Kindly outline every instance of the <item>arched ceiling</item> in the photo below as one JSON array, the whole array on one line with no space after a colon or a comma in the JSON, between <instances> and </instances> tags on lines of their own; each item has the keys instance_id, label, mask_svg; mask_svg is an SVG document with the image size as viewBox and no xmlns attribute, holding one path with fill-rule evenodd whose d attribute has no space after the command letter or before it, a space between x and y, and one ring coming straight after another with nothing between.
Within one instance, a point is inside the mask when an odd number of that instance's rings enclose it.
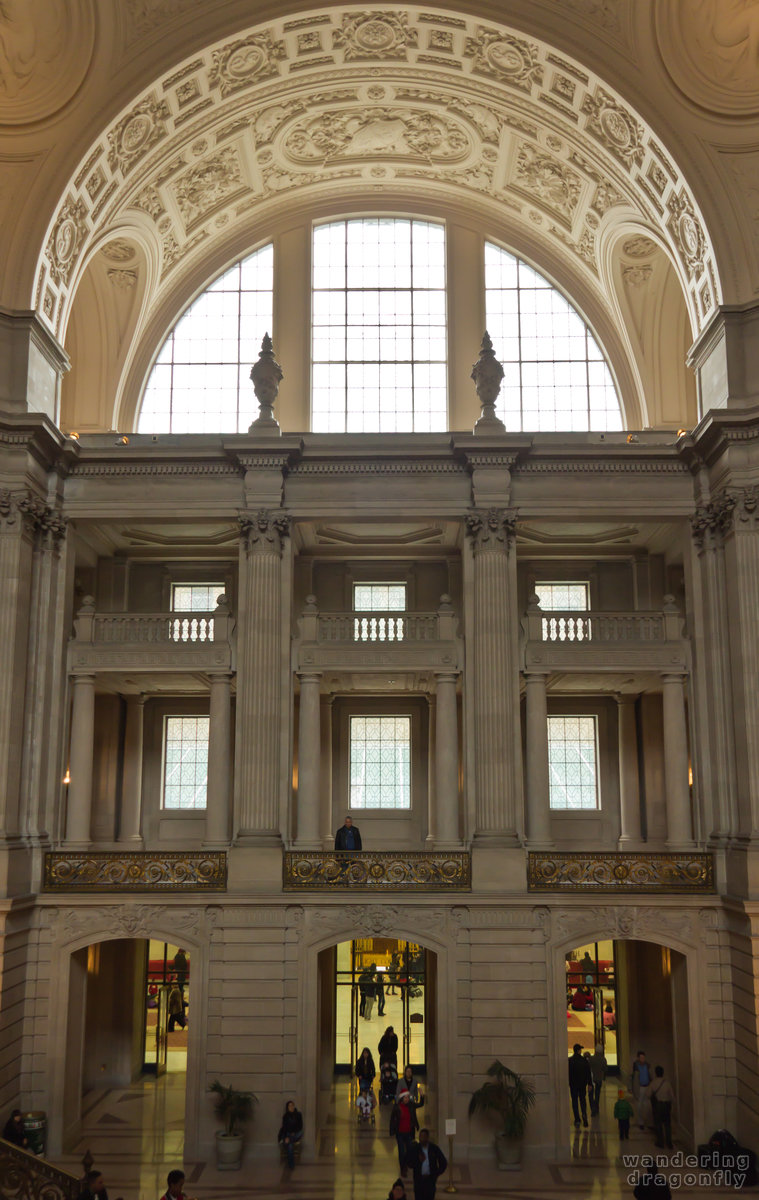
<instances>
[{"instance_id":1,"label":"arched ceiling","mask_svg":"<svg viewBox=\"0 0 759 1200\"><path fill-rule=\"evenodd\" d=\"M656 235L678 277L695 335L721 297L714 257L704 221L685 178L644 120L603 80L548 43L461 13L407 7L358 12L332 8L254 26L213 44L161 76L101 131L68 182L49 228L37 271L37 296L43 314L63 340L72 298L94 252L115 237L132 236L157 266L149 306L201 257L209 262L241 223L253 228L266 212L281 214L291 196L338 197L349 207L352 197L418 195L420 190L492 213L492 219L535 232L567 266L565 286L575 275L603 295L599 248L618 222L632 222Z\"/></svg>"}]
</instances>

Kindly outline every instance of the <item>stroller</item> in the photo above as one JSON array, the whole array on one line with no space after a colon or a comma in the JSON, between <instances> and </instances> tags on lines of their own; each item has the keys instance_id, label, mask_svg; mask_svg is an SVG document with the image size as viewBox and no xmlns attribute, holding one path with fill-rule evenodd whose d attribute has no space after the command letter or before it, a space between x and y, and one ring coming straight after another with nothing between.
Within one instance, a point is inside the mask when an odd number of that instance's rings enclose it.
<instances>
[{"instance_id":1,"label":"stroller","mask_svg":"<svg viewBox=\"0 0 759 1200\"><path fill-rule=\"evenodd\" d=\"M356 1102L358 1113L357 1119L359 1128L366 1128L370 1126L375 1126L376 1122L375 1114L376 1100L373 1091L370 1087L362 1087Z\"/></svg>"},{"instance_id":2,"label":"stroller","mask_svg":"<svg viewBox=\"0 0 759 1200\"><path fill-rule=\"evenodd\" d=\"M381 1064L380 1071L380 1103L391 1103L394 1101L398 1080L398 1076L395 1063L390 1060Z\"/></svg>"}]
</instances>

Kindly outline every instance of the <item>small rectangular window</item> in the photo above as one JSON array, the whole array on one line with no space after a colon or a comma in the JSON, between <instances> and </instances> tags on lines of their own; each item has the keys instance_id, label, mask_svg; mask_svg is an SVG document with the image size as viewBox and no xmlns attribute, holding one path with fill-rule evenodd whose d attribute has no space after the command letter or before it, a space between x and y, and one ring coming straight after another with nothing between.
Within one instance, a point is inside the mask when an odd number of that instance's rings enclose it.
<instances>
[{"instance_id":1,"label":"small rectangular window","mask_svg":"<svg viewBox=\"0 0 759 1200\"><path fill-rule=\"evenodd\" d=\"M538 597L541 609L545 611L588 611L590 607L589 600L589 584L585 581L557 581L535 583L535 591Z\"/></svg>"},{"instance_id":2,"label":"small rectangular window","mask_svg":"<svg viewBox=\"0 0 759 1200\"><path fill-rule=\"evenodd\" d=\"M162 801L162 808L166 810L205 810L207 802L209 716L166 716L164 722L164 758Z\"/></svg>"},{"instance_id":3,"label":"small rectangular window","mask_svg":"<svg viewBox=\"0 0 759 1200\"><path fill-rule=\"evenodd\" d=\"M411 720L409 716L372 716L354 716L350 718L350 807L356 809L364 808L383 809L410 809L410 780Z\"/></svg>"},{"instance_id":4,"label":"small rectangular window","mask_svg":"<svg viewBox=\"0 0 759 1200\"><path fill-rule=\"evenodd\" d=\"M389 583L375 583L355 584L353 592L353 612L368 614L354 619L354 640L359 641L403 641L405 630L405 623L402 616L392 616L393 613L404 613L406 609L406 583L391 582Z\"/></svg>"},{"instance_id":5,"label":"small rectangular window","mask_svg":"<svg viewBox=\"0 0 759 1200\"><path fill-rule=\"evenodd\" d=\"M600 808L599 801L597 761L597 718L593 715L548 716L549 787L550 809L567 811L594 810Z\"/></svg>"},{"instance_id":6,"label":"small rectangular window","mask_svg":"<svg viewBox=\"0 0 759 1200\"><path fill-rule=\"evenodd\" d=\"M216 609L218 597L225 592L225 585L222 581L217 583L199 584L192 583L184 584L173 584L171 595L171 610L177 612L212 612Z\"/></svg>"}]
</instances>

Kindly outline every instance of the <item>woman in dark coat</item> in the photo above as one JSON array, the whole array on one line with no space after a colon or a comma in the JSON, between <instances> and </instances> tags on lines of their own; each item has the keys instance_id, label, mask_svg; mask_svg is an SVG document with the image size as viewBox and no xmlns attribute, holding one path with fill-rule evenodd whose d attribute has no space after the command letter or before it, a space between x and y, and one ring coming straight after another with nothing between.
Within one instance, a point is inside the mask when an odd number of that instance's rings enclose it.
<instances>
[{"instance_id":1,"label":"woman in dark coat","mask_svg":"<svg viewBox=\"0 0 759 1200\"><path fill-rule=\"evenodd\" d=\"M371 1053L367 1047L364 1047L358 1060L355 1067L355 1074L359 1081L359 1088L365 1087L370 1088L376 1073L376 1068Z\"/></svg>"},{"instance_id":2,"label":"woman in dark coat","mask_svg":"<svg viewBox=\"0 0 759 1200\"><path fill-rule=\"evenodd\" d=\"M386 1062L391 1062L395 1065L397 1065L398 1038L394 1031L394 1028L391 1026L386 1029L378 1045L378 1050L380 1065Z\"/></svg>"}]
</instances>

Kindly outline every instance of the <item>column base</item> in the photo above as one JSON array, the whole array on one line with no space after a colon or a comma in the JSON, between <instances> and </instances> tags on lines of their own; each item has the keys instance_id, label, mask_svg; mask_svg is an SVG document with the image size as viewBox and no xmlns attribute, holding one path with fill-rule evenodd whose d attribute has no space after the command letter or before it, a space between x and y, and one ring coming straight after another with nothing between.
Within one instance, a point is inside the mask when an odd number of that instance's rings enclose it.
<instances>
[{"instance_id":1,"label":"column base","mask_svg":"<svg viewBox=\"0 0 759 1200\"><path fill-rule=\"evenodd\" d=\"M665 841L665 850L672 853L686 853L696 851L697 847L695 841L691 840L676 842Z\"/></svg>"},{"instance_id":2,"label":"column base","mask_svg":"<svg viewBox=\"0 0 759 1200\"><path fill-rule=\"evenodd\" d=\"M642 853L650 848L642 838L624 837L619 837L617 844L619 852L631 852Z\"/></svg>"},{"instance_id":3,"label":"column base","mask_svg":"<svg viewBox=\"0 0 759 1200\"><path fill-rule=\"evenodd\" d=\"M556 849L554 841L550 839L545 839L537 838L535 839L527 838L524 844L525 848L530 851L541 852L550 852Z\"/></svg>"},{"instance_id":4,"label":"column base","mask_svg":"<svg viewBox=\"0 0 759 1200\"><path fill-rule=\"evenodd\" d=\"M226 850L230 848L231 843L229 839L224 840L204 840L202 843L202 848L209 850Z\"/></svg>"},{"instance_id":5,"label":"column base","mask_svg":"<svg viewBox=\"0 0 759 1200\"><path fill-rule=\"evenodd\" d=\"M142 849L144 844L144 838L140 835L133 836L117 839L117 848L119 849L127 847L136 850Z\"/></svg>"},{"instance_id":6,"label":"column base","mask_svg":"<svg viewBox=\"0 0 759 1200\"><path fill-rule=\"evenodd\" d=\"M460 852L466 849L465 845L460 839L452 840L428 838L425 841L425 848L434 852L440 852L453 851Z\"/></svg>"},{"instance_id":7,"label":"column base","mask_svg":"<svg viewBox=\"0 0 759 1200\"><path fill-rule=\"evenodd\" d=\"M522 840L515 831L479 831L474 834L471 845L485 849L502 847L509 848L522 848L523 844Z\"/></svg>"}]
</instances>

